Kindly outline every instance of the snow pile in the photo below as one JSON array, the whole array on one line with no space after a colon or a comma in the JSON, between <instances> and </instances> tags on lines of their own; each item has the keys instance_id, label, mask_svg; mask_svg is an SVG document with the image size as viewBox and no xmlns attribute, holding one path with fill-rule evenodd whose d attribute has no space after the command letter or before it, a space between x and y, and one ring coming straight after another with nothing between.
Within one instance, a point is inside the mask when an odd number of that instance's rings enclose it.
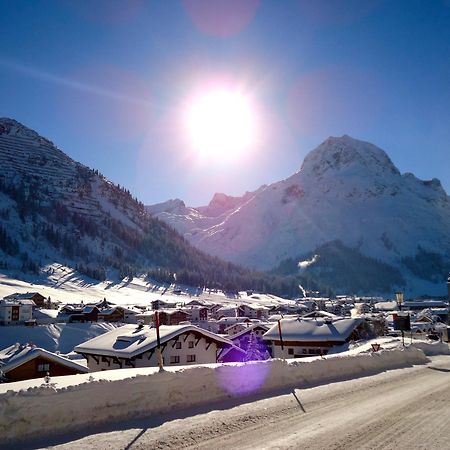
<instances>
[{"instance_id":1,"label":"snow pile","mask_svg":"<svg viewBox=\"0 0 450 450\"><path fill-rule=\"evenodd\" d=\"M427 356L442 355L442 354L446 355L450 355L450 349L448 344L444 342L436 342L418 341L414 341L412 345L417 348L423 351Z\"/></svg>"},{"instance_id":2,"label":"snow pile","mask_svg":"<svg viewBox=\"0 0 450 450\"><path fill-rule=\"evenodd\" d=\"M232 398L239 398L292 387L301 387L371 374L384 370L425 363L429 360L421 350L412 347L375 353L296 360L270 360L262 362L170 368L161 374L156 368L128 369L66 377L53 378L50 384L19 390L23 386L22 382L3 385L0 390L0 434L5 442L60 433L89 426L142 416L154 415L174 410L207 404ZM33 380L38 383L43 381Z\"/></svg>"}]
</instances>

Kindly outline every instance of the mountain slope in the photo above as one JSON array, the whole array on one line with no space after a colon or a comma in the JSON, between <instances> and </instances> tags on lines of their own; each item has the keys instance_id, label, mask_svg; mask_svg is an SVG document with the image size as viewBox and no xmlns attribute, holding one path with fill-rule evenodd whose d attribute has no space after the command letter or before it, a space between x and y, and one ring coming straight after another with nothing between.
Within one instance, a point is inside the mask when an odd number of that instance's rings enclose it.
<instances>
[{"instance_id":1,"label":"mountain slope","mask_svg":"<svg viewBox=\"0 0 450 450\"><path fill-rule=\"evenodd\" d=\"M290 295L296 284L295 279L281 282L277 277L255 273L205 254L193 247L179 234L166 224L146 212L143 204L132 197L129 191L113 184L99 173L72 160L50 141L12 119L0 119L0 269L38 272L47 264L57 262L76 268L81 272L96 279L132 276L139 272L148 272L150 276L161 281L175 281L172 273L176 272L178 282L198 286L220 287L233 290L252 288Z\"/></svg>"},{"instance_id":2,"label":"mountain slope","mask_svg":"<svg viewBox=\"0 0 450 450\"><path fill-rule=\"evenodd\" d=\"M344 247L400 270L401 274L391 288L402 287L404 282L410 292L445 292L445 274L449 271L450 239L450 202L438 179L423 181L410 174L401 174L384 151L373 145L347 136L328 139L307 155L300 170L289 178L262 188L238 207L228 211L205 227L201 221L191 220L189 229L181 229L185 236L197 247L209 253L219 255L231 261L259 269L271 269L289 258L300 260L310 257L320 250L324 257L327 251L325 244L338 240ZM351 283L341 283L336 279L335 288L357 290ZM173 213L167 213L173 226L182 220ZM428 263L424 252L434 264L433 274L425 267ZM381 290L382 283L377 287L375 279L374 290ZM160 213L156 215L169 221L167 217ZM321 265L318 257L316 265Z\"/></svg>"}]
</instances>

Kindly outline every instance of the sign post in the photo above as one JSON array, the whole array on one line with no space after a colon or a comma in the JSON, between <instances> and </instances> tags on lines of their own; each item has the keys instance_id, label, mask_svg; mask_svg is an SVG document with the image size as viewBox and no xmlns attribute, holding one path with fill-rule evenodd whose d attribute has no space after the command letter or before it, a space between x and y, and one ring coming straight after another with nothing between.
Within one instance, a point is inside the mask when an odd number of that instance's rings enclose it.
<instances>
[{"instance_id":1,"label":"sign post","mask_svg":"<svg viewBox=\"0 0 450 450\"><path fill-rule=\"evenodd\" d=\"M400 313L394 315L394 329L396 330L400 330L402 335L402 343L404 347L404 332L407 331L411 331L410 320L410 316L408 313L402 312L398 312Z\"/></svg>"},{"instance_id":2,"label":"sign post","mask_svg":"<svg viewBox=\"0 0 450 450\"><path fill-rule=\"evenodd\" d=\"M278 320L278 328L280 341L281 345L281 349L283 353L283 359L284 357L284 345L282 335L281 324L281 320Z\"/></svg>"}]
</instances>

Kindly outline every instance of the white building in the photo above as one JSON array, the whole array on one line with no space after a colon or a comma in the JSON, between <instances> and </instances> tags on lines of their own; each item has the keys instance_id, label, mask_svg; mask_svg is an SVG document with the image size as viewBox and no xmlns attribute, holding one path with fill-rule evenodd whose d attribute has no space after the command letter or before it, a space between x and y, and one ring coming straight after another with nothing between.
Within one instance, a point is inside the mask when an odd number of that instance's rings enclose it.
<instances>
[{"instance_id":1,"label":"white building","mask_svg":"<svg viewBox=\"0 0 450 450\"><path fill-rule=\"evenodd\" d=\"M33 319L33 308L36 304L31 300L14 300L2 299L0 302L0 325L13 325L22 324L29 320Z\"/></svg>"},{"instance_id":2,"label":"white building","mask_svg":"<svg viewBox=\"0 0 450 450\"><path fill-rule=\"evenodd\" d=\"M263 335L263 339L271 342L272 348L272 356L275 358L295 358L328 354L330 347L343 344L356 336L355 331L363 322L363 319L358 318L350 319L342 319L334 321L330 319L299 319L283 319L273 326Z\"/></svg>"},{"instance_id":3,"label":"white building","mask_svg":"<svg viewBox=\"0 0 450 450\"><path fill-rule=\"evenodd\" d=\"M75 351L87 359L88 366L91 371L106 370L131 367L154 367L158 366L156 350L157 346L156 328L147 326L125 325L81 344L75 347ZM235 346L231 341L213 333L192 325L183 325L169 326L161 325L160 330L161 349L164 365L168 366L217 363L219 355L224 349Z\"/></svg>"}]
</instances>

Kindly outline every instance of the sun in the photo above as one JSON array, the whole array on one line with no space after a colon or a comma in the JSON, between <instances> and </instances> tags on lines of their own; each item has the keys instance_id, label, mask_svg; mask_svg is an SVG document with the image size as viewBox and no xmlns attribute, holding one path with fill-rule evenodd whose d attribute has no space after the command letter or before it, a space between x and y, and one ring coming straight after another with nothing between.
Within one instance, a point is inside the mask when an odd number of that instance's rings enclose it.
<instances>
[{"instance_id":1,"label":"sun","mask_svg":"<svg viewBox=\"0 0 450 450\"><path fill-rule=\"evenodd\" d=\"M248 98L238 91L226 90L215 90L197 97L190 103L186 116L186 127L191 145L200 157L215 161L235 160L244 154L255 143L255 116Z\"/></svg>"}]
</instances>

